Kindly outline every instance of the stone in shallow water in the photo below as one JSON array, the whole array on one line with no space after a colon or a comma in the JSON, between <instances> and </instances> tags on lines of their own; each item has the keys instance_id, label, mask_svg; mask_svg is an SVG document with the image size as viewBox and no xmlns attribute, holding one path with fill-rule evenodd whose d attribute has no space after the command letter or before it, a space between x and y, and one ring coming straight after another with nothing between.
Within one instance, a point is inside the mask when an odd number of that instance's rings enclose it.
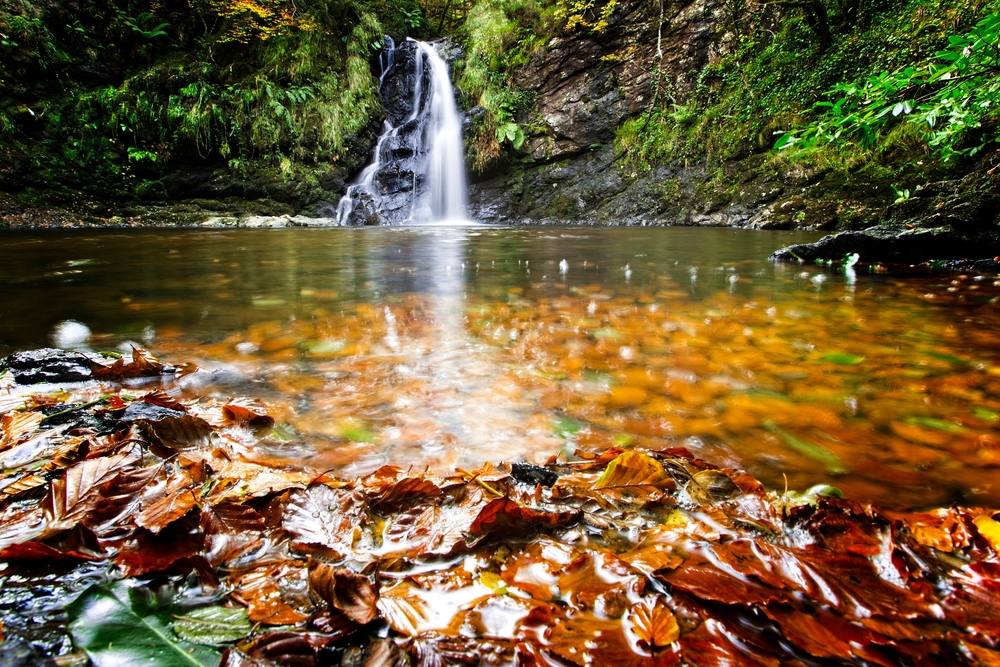
<instances>
[{"instance_id":1,"label":"stone in shallow water","mask_svg":"<svg viewBox=\"0 0 1000 667\"><path fill-rule=\"evenodd\" d=\"M553 486L558 480L558 474L544 467L524 462L515 462L511 464L511 475L519 482L533 486L537 484L547 487Z\"/></svg>"},{"instance_id":2,"label":"stone in shallow water","mask_svg":"<svg viewBox=\"0 0 1000 667\"><path fill-rule=\"evenodd\" d=\"M51 348L41 349L15 353L6 358L0 366L11 371L17 384L58 383L83 381L91 379L92 375L89 359L83 354Z\"/></svg>"}]
</instances>

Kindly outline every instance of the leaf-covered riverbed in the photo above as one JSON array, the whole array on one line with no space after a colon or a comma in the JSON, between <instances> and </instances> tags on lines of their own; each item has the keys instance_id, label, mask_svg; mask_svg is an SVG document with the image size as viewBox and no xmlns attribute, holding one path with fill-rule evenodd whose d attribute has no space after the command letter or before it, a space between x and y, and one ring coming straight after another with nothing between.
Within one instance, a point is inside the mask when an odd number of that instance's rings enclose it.
<instances>
[{"instance_id":1,"label":"leaf-covered riverbed","mask_svg":"<svg viewBox=\"0 0 1000 667\"><path fill-rule=\"evenodd\" d=\"M138 350L129 358L92 366L98 380L66 387L14 385L22 369L5 374L2 404L0 546L4 659L11 664L68 664L225 665L755 665L852 663L866 665L994 665L1000 658L1000 524L993 510L950 508L918 514L887 514L844 498L832 487L769 493L745 471L718 468L680 447L585 445L542 463L499 464L439 473L387 465L360 477L340 476L318 467L276 463L256 445L280 435L269 406L252 398L181 400L171 397L176 375L195 375L193 367L168 368ZM51 652L49 658L26 648L31 641Z\"/></svg>"}]
</instances>

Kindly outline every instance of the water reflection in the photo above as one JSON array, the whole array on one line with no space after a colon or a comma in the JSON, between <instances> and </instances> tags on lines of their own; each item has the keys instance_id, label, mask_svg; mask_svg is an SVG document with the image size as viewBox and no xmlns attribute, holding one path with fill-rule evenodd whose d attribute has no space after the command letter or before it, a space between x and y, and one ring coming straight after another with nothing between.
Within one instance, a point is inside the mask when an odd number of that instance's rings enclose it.
<instances>
[{"instance_id":1,"label":"water reflection","mask_svg":"<svg viewBox=\"0 0 1000 667\"><path fill-rule=\"evenodd\" d=\"M146 336L153 351L175 362L190 360L225 373L185 379L184 390L208 401L244 394L265 397L283 428L280 435L250 446L276 460L303 461L349 474L367 472L387 463L444 470L518 458L535 461L613 446L685 447L711 461L744 467L773 488L806 488L818 482L832 483L860 498L899 508L959 502L1000 506L994 468L1000 464L1000 320L995 307L1000 290L991 277L941 275L901 280L865 269L771 264L761 259L777 246L809 239L806 235L746 233L732 230L429 227L370 230L16 235L1 249L0 342L7 350L43 346L59 321L76 320L93 333L84 343L101 350Z\"/></svg>"}]
</instances>

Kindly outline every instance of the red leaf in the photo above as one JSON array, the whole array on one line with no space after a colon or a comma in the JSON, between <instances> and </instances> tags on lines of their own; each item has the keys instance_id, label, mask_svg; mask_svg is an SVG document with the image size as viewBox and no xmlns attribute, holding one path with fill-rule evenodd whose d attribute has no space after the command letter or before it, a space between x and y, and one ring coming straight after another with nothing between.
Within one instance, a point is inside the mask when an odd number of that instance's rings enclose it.
<instances>
[{"instance_id":1,"label":"red leaf","mask_svg":"<svg viewBox=\"0 0 1000 667\"><path fill-rule=\"evenodd\" d=\"M578 512L543 512L522 506L508 498L498 498L488 503L480 512L470 527L470 533L483 535L502 531L506 535L522 535L542 529L564 525L578 519L580 515Z\"/></svg>"},{"instance_id":2,"label":"red leaf","mask_svg":"<svg viewBox=\"0 0 1000 667\"><path fill-rule=\"evenodd\" d=\"M31 541L20 544L11 545L0 551L0 562L13 562L24 561L28 563L66 564L71 565L84 561L100 560L99 557L90 556L77 552L65 553L43 543Z\"/></svg>"}]
</instances>

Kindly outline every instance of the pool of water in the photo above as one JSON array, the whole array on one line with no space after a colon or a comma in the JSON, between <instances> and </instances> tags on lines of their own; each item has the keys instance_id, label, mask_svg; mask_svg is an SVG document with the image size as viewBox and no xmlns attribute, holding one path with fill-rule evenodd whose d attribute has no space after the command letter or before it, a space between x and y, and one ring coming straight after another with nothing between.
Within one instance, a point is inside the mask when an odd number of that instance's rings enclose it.
<instances>
[{"instance_id":1,"label":"pool of water","mask_svg":"<svg viewBox=\"0 0 1000 667\"><path fill-rule=\"evenodd\" d=\"M243 395L263 398L280 424L275 431L248 445L256 457L282 462L302 461L343 474L370 472L385 464L446 470L517 458L539 462L611 446L684 447L712 462L744 467L772 488L802 489L823 482L887 509L912 509L955 502L1000 507L996 467L1000 465L1000 340L995 277L946 273L901 276L864 268L766 262L777 247L817 239L818 234L719 229L422 227L409 228L6 233L0 253L0 353L48 345L61 322L77 320L93 333L83 345L99 351L135 341L170 363L194 362L204 371L181 378L170 390L210 401Z\"/></svg>"}]
</instances>

